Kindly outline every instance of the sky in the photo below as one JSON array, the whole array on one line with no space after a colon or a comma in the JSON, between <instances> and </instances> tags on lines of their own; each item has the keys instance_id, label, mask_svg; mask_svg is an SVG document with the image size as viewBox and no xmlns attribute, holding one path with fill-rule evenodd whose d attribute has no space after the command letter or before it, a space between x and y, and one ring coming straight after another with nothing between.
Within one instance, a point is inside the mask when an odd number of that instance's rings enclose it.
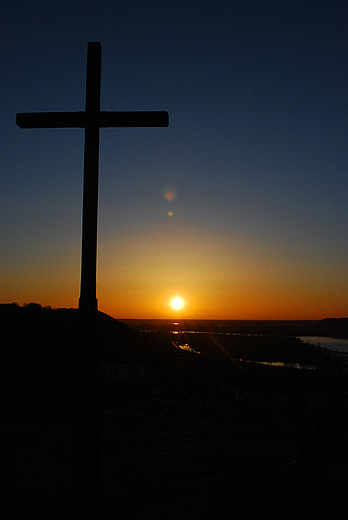
<instances>
[{"instance_id":1,"label":"sky","mask_svg":"<svg viewBox=\"0 0 348 520\"><path fill-rule=\"evenodd\" d=\"M102 46L102 111L163 110L169 111L169 128L101 128L100 151L97 294L100 310L116 318L201 319L318 319L348 316L348 149L347 145L348 103L348 67L347 6L343 1L272 0L185 0L149 1L85 0L48 1L2 0L0 7L0 101L0 302L37 303L54 307L78 307L80 283L84 129L20 129L15 125L16 112L84 111L87 42L99 41ZM170 300L179 295L185 303L181 310L172 309Z\"/></svg>"}]
</instances>

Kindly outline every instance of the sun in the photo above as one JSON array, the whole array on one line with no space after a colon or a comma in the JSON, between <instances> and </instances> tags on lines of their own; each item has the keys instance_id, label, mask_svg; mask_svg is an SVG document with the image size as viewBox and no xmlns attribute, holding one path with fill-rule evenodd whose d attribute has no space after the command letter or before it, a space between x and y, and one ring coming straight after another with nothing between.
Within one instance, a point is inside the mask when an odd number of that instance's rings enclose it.
<instances>
[{"instance_id":1,"label":"sun","mask_svg":"<svg viewBox=\"0 0 348 520\"><path fill-rule=\"evenodd\" d=\"M172 307L174 310L178 310L182 308L184 306L184 302L182 298L180 297L174 297L171 301L170 303Z\"/></svg>"}]
</instances>

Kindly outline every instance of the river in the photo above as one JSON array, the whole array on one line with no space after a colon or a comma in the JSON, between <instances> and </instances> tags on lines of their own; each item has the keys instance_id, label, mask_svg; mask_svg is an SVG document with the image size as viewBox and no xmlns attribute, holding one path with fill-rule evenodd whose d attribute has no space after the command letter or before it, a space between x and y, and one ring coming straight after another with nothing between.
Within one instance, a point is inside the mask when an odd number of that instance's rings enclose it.
<instances>
[{"instance_id":1,"label":"river","mask_svg":"<svg viewBox=\"0 0 348 520\"><path fill-rule=\"evenodd\" d=\"M327 337L317 336L300 336L301 341L310 343L315 345L319 345L321 348L325 348L333 351L334 352L342 353L348 355L348 339L340 339Z\"/></svg>"}]
</instances>

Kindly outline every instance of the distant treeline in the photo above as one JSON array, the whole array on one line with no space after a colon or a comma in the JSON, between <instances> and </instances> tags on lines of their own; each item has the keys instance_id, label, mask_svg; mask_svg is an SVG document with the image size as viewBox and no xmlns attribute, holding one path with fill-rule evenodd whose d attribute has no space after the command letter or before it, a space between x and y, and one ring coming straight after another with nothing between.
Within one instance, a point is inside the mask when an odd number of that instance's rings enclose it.
<instances>
[{"instance_id":1,"label":"distant treeline","mask_svg":"<svg viewBox=\"0 0 348 520\"><path fill-rule=\"evenodd\" d=\"M152 330L165 331L176 330L210 332L225 332L244 334L260 334L290 336L322 336L348 339L348 318L326 318L322 320L219 320L181 320L177 323L172 320L121 320L135 330Z\"/></svg>"}]
</instances>

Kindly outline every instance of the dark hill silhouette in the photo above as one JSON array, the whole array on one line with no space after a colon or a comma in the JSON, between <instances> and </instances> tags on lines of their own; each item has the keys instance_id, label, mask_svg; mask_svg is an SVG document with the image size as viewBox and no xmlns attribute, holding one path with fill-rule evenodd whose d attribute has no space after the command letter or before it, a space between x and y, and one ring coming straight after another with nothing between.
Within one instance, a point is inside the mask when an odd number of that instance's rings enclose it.
<instances>
[{"instance_id":1,"label":"dark hill silhouette","mask_svg":"<svg viewBox=\"0 0 348 520\"><path fill-rule=\"evenodd\" d=\"M10 347L20 352L33 348L37 350L58 348L62 352L73 349L77 351L79 347L79 314L77 309L68 309L64 308L54 309L34 303L25 304L23 308L14 303L0 305L0 317L2 340L2 346L6 351ZM99 311L98 316L98 346L102 360L107 361L107 352L116 359L118 353L120 358L129 355L129 357L135 356L134 347L134 334L128 326Z\"/></svg>"},{"instance_id":2,"label":"dark hill silhouette","mask_svg":"<svg viewBox=\"0 0 348 520\"><path fill-rule=\"evenodd\" d=\"M69 411L71 407L71 392L76 373L76 366L79 361L79 352L82 347L80 339L79 314L78 309L53 309L49 307L43 307L35 303L29 303L21 307L16 304L0 304L0 315L1 344L0 353L0 389L2 397L1 408L5 416L25 403L44 399L55 402L56 407ZM98 336L97 345L102 363L132 363L138 361L137 351L134 333L128 326L98 311Z\"/></svg>"},{"instance_id":3,"label":"dark hill silhouette","mask_svg":"<svg viewBox=\"0 0 348 520\"><path fill-rule=\"evenodd\" d=\"M332 337L348 339L348 318L326 318L317 323L315 327L314 326L315 331L315 335L322 336L330 336Z\"/></svg>"}]
</instances>

